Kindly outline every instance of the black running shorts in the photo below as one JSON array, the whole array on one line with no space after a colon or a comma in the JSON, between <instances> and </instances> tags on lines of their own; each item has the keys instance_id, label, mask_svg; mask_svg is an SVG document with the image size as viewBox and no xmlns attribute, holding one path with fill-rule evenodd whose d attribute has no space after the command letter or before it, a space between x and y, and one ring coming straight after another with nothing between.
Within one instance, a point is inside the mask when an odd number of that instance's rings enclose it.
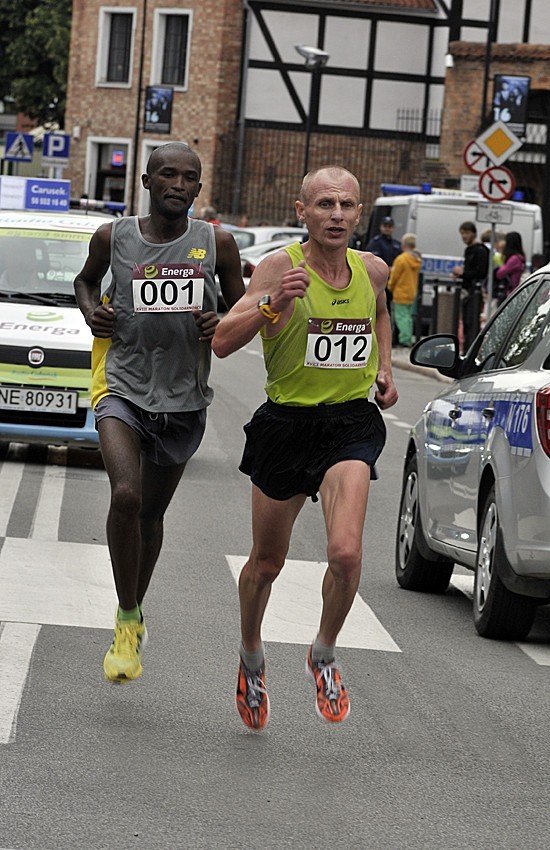
<instances>
[{"instance_id":1,"label":"black running shorts","mask_svg":"<svg viewBox=\"0 0 550 850\"><path fill-rule=\"evenodd\" d=\"M301 407L274 404L269 398L255 413L252 419L244 427L246 442L239 470L250 476L253 483L268 497L278 500L286 500L298 494L305 494L316 501L320 485L327 470L336 463L347 460L362 460L371 467L371 476L375 479L374 465L384 446L386 438L385 424L378 407L367 399L360 399L338 404Z\"/></svg>"},{"instance_id":2,"label":"black running shorts","mask_svg":"<svg viewBox=\"0 0 550 850\"><path fill-rule=\"evenodd\" d=\"M102 419L108 417L117 418L124 422L138 434L141 440L143 453L150 461L160 466L172 466L187 462L197 450L202 440L206 425L206 409L194 411L174 413L149 413L126 399L113 395L107 395L100 400L94 411L96 425Z\"/></svg>"}]
</instances>

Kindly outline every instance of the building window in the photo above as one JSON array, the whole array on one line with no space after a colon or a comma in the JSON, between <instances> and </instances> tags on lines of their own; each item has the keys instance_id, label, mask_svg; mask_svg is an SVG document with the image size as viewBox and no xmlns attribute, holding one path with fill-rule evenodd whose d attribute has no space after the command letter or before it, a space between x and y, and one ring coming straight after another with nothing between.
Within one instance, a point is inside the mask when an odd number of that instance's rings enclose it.
<instances>
[{"instance_id":1,"label":"building window","mask_svg":"<svg viewBox=\"0 0 550 850\"><path fill-rule=\"evenodd\" d=\"M126 9L122 7L107 8L103 7L100 12L97 71L97 85L127 86L131 85L131 72L135 23L135 9Z\"/></svg>"},{"instance_id":2,"label":"building window","mask_svg":"<svg viewBox=\"0 0 550 850\"><path fill-rule=\"evenodd\" d=\"M107 72L107 82L128 82L129 78L131 45L132 25L132 17L128 14L120 14L116 13L111 15L111 22L109 44Z\"/></svg>"},{"instance_id":3,"label":"building window","mask_svg":"<svg viewBox=\"0 0 550 850\"><path fill-rule=\"evenodd\" d=\"M175 87L181 89L187 88L188 80L189 50L191 30L191 11L173 9L156 9L155 15L152 73L151 84L156 85L162 85Z\"/></svg>"}]
</instances>

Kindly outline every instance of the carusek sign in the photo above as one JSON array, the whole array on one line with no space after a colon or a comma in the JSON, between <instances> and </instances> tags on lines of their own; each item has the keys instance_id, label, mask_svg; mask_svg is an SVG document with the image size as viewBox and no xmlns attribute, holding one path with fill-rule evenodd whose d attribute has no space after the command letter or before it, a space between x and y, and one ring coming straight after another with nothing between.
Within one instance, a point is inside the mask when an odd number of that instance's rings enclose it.
<instances>
[{"instance_id":1,"label":"carusek sign","mask_svg":"<svg viewBox=\"0 0 550 850\"><path fill-rule=\"evenodd\" d=\"M70 180L51 180L43 178L31 178L8 176L1 176L0 181L0 209L62 212L70 209Z\"/></svg>"}]
</instances>

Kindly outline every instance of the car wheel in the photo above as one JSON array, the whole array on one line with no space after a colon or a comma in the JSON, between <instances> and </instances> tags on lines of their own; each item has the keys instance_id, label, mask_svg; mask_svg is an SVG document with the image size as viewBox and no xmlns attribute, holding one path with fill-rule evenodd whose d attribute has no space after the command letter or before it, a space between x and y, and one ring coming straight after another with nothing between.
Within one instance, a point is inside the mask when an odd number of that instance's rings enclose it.
<instances>
[{"instance_id":1,"label":"car wheel","mask_svg":"<svg viewBox=\"0 0 550 850\"><path fill-rule=\"evenodd\" d=\"M416 457L412 457L406 464L402 492L400 502L396 543L396 578L400 586L409 590L437 593L443 593L447 589L454 567L453 562L430 551L423 535L420 517L418 474Z\"/></svg>"},{"instance_id":2,"label":"car wheel","mask_svg":"<svg viewBox=\"0 0 550 850\"><path fill-rule=\"evenodd\" d=\"M481 525L476 560L473 606L474 622L477 631L482 637L504 640L520 640L526 637L532 626L538 603L532 598L514 593L507 589L499 577L496 565L506 558L500 528L494 486L486 498Z\"/></svg>"}]
</instances>

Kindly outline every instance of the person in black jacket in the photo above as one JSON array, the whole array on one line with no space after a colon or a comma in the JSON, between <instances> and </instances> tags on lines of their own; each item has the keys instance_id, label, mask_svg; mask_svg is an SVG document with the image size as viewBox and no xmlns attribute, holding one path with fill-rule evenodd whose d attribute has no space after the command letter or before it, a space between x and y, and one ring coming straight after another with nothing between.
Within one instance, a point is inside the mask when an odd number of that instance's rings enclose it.
<instances>
[{"instance_id":1,"label":"person in black jacket","mask_svg":"<svg viewBox=\"0 0 550 850\"><path fill-rule=\"evenodd\" d=\"M379 227L379 233L369 240L365 240L362 250L370 252L384 260L390 270L396 258L402 251L401 243L393 237L394 221L390 216L386 216L381 219ZM397 345L398 337L392 314L392 303L393 297L390 289L386 286L386 297L388 310L392 321L392 343Z\"/></svg>"},{"instance_id":2,"label":"person in black jacket","mask_svg":"<svg viewBox=\"0 0 550 850\"><path fill-rule=\"evenodd\" d=\"M466 245L463 264L459 266L455 266L452 273L456 280L460 280L462 288L461 307L463 327L463 347L466 352L480 329L480 316L482 304L482 295L481 288L487 279L489 260L489 252L486 246L477 240L477 226L471 221L466 221L460 225L459 232L463 242Z\"/></svg>"}]
</instances>

